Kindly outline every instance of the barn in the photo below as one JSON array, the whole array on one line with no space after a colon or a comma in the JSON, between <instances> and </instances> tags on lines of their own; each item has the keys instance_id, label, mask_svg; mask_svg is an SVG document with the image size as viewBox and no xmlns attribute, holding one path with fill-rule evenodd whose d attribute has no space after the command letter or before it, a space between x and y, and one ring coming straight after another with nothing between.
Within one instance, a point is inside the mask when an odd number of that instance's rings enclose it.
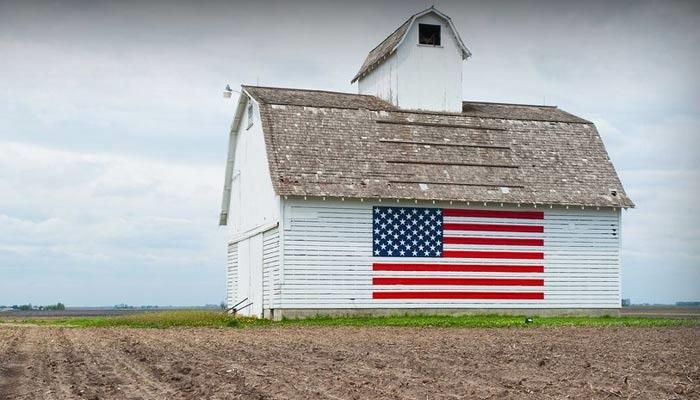
<instances>
[{"instance_id":1,"label":"barn","mask_svg":"<svg viewBox=\"0 0 700 400\"><path fill-rule=\"evenodd\" d=\"M462 101L462 63L471 55L449 17L432 7L410 17L370 52L352 82L358 84L358 94L242 85L230 131L220 224L230 226L227 269L227 303L244 314L275 319L323 314L447 313L491 312L506 313L616 313L621 303L621 211L634 206L623 188L594 124L554 106Z\"/></svg>"}]
</instances>

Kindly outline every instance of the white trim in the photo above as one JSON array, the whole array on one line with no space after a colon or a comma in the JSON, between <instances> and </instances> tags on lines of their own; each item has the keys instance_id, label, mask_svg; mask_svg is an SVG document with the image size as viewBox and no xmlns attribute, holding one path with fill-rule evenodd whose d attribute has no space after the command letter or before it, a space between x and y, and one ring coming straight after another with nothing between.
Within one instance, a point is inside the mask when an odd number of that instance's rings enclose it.
<instances>
[{"instance_id":1,"label":"white trim","mask_svg":"<svg viewBox=\"0 0 700 400\"><path fill-rule=\"evenodd\" d=\"M228 153L225 174L225 178L219 223L220 226L227 225L230 209L230 200L232 187L233 171L235 160L236 147L238 136L238 132L240 124L246 105L252 97L243 90L239 97L234 118L229 133Z\"/></svg>"},{"instance_id":2,"label":"white trim","mask_svg":"<svg viewBox=\"0 0 700 400\"><path fill-rule=\"evenodd\" d=\"M229 240L228 244L233 244L249 238L258 234L263 233L271 229L273 229L279 226L279 221L267 224L260 225L247 231L241 233L234 236Z\"/></svg>"}]
</instances>

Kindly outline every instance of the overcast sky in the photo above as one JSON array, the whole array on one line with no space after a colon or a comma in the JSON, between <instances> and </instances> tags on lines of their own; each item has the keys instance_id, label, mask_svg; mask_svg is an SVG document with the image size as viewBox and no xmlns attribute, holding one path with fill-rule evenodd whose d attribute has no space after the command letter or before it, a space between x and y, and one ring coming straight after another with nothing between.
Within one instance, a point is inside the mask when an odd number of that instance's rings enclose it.
<instances>
[{"instance_id":1,"label":"overcast sky","mask_svg":"<svg viewBox=\"0 0 700 400\"><path fill-rule=\"evenodd\" d=\"M170 305L217 303L224 299L226 231L217 226L228 133L236 101L221 98L224 85L254 84L356 92L350 82L368 52L412 14L434 3L425 1L313 2L174 3L170 2L0 2L0 304L64 302L69 305L153 304ZM555 105L596 123L626 189L638 208L623 213L623 296L638 302L670 302L700 299L700 217L695 207L700 191L700 78L700 7L692 3L650 2L475 2L434 1L435 6L451 17L473 56L464 65L463 99Z\"/></svg>"}]
</instances>

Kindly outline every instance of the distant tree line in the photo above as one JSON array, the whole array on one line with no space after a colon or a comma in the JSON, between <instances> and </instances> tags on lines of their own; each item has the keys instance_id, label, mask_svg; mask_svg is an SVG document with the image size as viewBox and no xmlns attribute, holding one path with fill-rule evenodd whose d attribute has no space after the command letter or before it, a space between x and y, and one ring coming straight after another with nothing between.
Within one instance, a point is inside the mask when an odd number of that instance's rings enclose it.
<instances>
[{"instance_id":1,"label":"distant tree line","mask_svg":"<svg viewBox=\"0 0 700 400\"><path fill-rule=\"evenodd\" d=\"M129 310L134 309L157 309L160 307L157 305L148 305L136 306L125 304L121 303L123 304L118 304L113 306L114 309L125 309Z\"/></svg>"},{"instance_id":2,"label":"distant tree line","mask_svg":"<svg viewBox=\"0 0 700 400\"><path fill-rule=\"evenodd\" d=\"M31 303L19 305L13 305L9 307L14 310L27 311L33 310L37 310L58 311L65 310L65 305L59 301L58 303L49 305L42 305L36 306L31 304ZM1 309L6 307L0 307Z\"/></svg>"}]
</instances>

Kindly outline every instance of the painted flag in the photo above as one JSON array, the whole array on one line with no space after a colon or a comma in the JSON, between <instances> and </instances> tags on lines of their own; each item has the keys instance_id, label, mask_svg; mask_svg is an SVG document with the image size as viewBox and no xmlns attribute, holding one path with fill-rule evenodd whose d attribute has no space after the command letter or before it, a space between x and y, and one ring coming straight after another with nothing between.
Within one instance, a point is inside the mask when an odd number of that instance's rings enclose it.
<instances>
[{"instance_id":1,"label":"painted flag","mask_svg":"<svg viewBox=\"0 0 700 400\"><path fill-rule=\"evenodd\" d=\"M477 210L409 207L373 207L373 299L404 300L412 299L435 300L444 299L465 300L544 300L544 213L536 211Z\"/></svg>"}]
</instances>

